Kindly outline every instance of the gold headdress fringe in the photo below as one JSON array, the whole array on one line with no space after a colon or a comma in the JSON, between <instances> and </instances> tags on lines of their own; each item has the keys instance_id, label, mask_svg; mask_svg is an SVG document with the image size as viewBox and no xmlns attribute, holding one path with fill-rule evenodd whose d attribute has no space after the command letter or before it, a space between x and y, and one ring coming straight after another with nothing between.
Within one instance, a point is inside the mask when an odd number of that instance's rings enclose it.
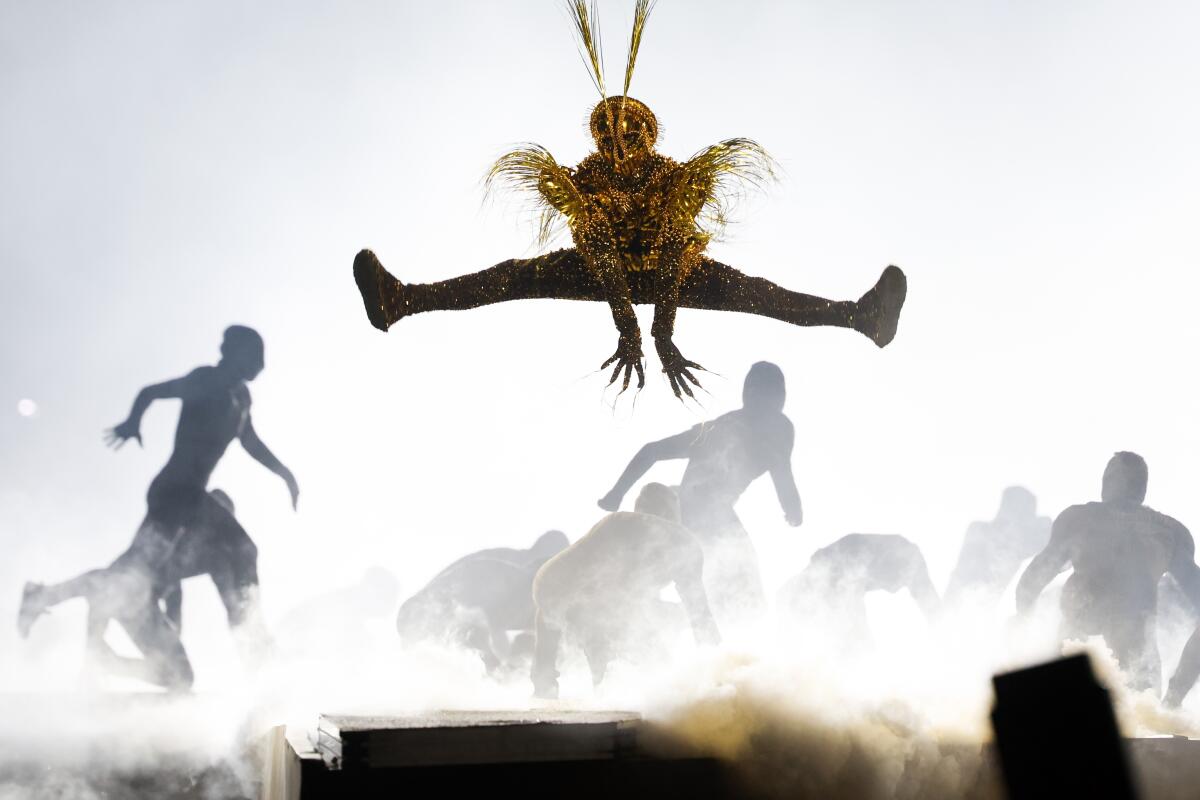
<instances>
[{"instance_id":1,"label":"gold headdress fringe","mask_svg":"<svg viewBox=\"0 0 1200 800\"><path fill-rule=\"evenodd\" d=\"M637 0L635 7L633 24L630 45L628 51L623 90L623 97L628 95L635 64L648 17L657 0Z\"/></svg>"},{"instance_id":2,"label":"gold headdress fringe","mask_svg":"<svg viewBox=\"0 0 1200 800\"><path fill-rule=\"evenodd\" d=\"M592 0L590 4L585 0L568 0L567 7L574 28L579 37L580 55L589 70L592 80L602 99L607 96L605 87L602 40L596 0Z\"/></svg>"}]
</instances>

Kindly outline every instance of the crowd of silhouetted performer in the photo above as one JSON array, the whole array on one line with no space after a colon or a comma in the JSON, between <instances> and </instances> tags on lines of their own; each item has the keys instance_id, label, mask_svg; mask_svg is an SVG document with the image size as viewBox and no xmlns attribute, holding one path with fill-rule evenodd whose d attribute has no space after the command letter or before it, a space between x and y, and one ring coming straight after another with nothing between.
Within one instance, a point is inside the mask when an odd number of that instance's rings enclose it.
<instances>
[{"instance_id":1,"label":"crowd of silhouetted performer","mask_svg":"<svg viewBox=\"0 0 1200 800\"><path fill-rule=\"evenodd\" d=\"M616 658L651 663L689 632L696 645L717 645L725 633L761 622L768 608L752 538L734 510L738 499L758 477L769 475L786 523L798 527L804 517L792 469L794 426L784 413L785 377L777 365L759 361L745 375L742 407L640 448L598 504L607 513L573 543L562 531L549 530L526 549L496 547L467 555L447 566L400 604L395 626L405 645L430 641L458 645L477 653L488 671L527 670L537 697L557 697L562 647L580 651L596 684ZM1200 607L1200 579L1191 534L1181 523L1144 505L1148 465L1132 452L1113 455L1100 481L1100 500L1069 507L1054 520L1038 515L1035 495L1019 485L1004 489L994 520L970 523L944 592L939 596L918 545L900 535L851 533L817 549L783 586L775 600L776 631L803 640L805 630L824 629L823 645L846 657L873 647L865 597L872 592L907 592L925 619L936 625L946 612L994 614L1014 583L1017 618L1028 616L1047 587L1070 569L1058 599L1062 641L1102 636L1132 688L1160 691L1163 671L1157 644L1160 593L1166 586L1193 627ZM293 475L258 438L251 421L248 385L264 367L263 339L251 328L233 325L225 331L219 363L141 390L127 419L107 432L114 447L140 437L140 420L154 399L182 399L172 455L149 487L146 512L129 547L109 565L54 584L26 583L18 616L19 633L26 637L39 616L71 597L88 601L87 653L98 667L178 691L192 685L192 668L181 641L181 580L205 574L214 582L241 651L253 663L273 644L260 618L256 546L238 522L230 495L208 486L212 472L233 440L286 484L294 508L300 491ZM327 597L321 605L336 607L347 643L359 617L386 612L397 592L394 576L377 566L358 584ZM1179 705L1200 675L1199 626L1188 641L1165 694L1166 703ZM644 483L630 511L620 511L623 500L652 466L667 459L685 462L678 486ZM105 642L105 631L113 620L126 630L142 657L119 657ZM678 601L663 598L672 586Z\"/></svg>"}]
</instances>

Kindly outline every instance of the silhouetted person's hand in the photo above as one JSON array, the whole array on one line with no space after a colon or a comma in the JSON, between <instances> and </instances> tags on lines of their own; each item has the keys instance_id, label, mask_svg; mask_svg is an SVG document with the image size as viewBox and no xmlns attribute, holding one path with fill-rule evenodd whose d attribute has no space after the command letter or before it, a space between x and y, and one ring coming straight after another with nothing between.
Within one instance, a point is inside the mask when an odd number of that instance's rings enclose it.
<instances>
[{"instance_id":1,"label":"silhouetted person's hand","mask_svg":"<svg viewBox=\"0 0 1200 800\"><path fill-rule=\"evenodd\" d=\"M789 512L785 514L785 519L788 525L793 527L797 527L801 525L803 521L803 514L802 510L798 509L793 512Z\"/></svg>"},{"instance_id":2,"label":"silhouetted person's hand","mask_svg":"<svg viewBox=\"0 0 1200 800\"><path fill-rule=\"evenodd\" d=\"M292 505L294 510L297 510L298 500L300 492L297 482L294 477L289 473L285 479L291 498Z\"/></svg>"},{"instance_id":3,"label":"silhouetted person's hand","mask_svg":"<svg viewBox=\"0 0 1200 800\"><path fill-rule=\"evenodd\" d=\"M142 440L137 422L127 419L127 420L105 431L105 443L115 450L119 450L128 439L136 439L139 445L142 446Z\"/></svg>"},{"instance_id":4,"label":"silhouetted person's hand","mask_svg":"<svg viewBox=\"0 0 1200 800\"><path fill-rule=\"evenodd\" d=\"M609 512L616 512L620 509L621 496L611 491L598 501L598 506L602 509Z\"/></svg>"}]
</instances>

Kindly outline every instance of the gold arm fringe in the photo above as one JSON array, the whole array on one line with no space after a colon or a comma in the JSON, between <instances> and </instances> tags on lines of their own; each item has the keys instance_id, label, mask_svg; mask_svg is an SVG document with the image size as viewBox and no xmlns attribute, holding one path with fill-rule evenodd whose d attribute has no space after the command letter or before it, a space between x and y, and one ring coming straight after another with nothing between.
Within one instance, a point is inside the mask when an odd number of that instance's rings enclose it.
<instances>
[{"instance_id":1,"label":"gold arm fringe","mask_svg":"<svg viewBox=\"0 0 1200 800\"><path fill-rule=\"evenodd\" d=\"M526 143L499 157L489 170L485 179L486 196L493 196L499 187L524 195L537 216L537 245L543 246L549 243L559 231L561 222L568 222L578 217L583 207L583 200L572 180L570 170L558 164L548 150L536 144Z\"/></svg>"},{"instance_id":2,"label":"gold arm fringe","mask_svg":"<svg viewBox=\"0 0 1200 800\"><path fill-rule=\"evenodd\" d=\"M776 180L776 164L769 154L757 143L750 139L736 138L720 142L701 151L680 166L680 180L675 184L671 203L674 213L697 220L703 230L717 239L729 222L732 209L745 194L747 187L757 190L764 190L767 184Z\"/></svg>"}]
</instances>

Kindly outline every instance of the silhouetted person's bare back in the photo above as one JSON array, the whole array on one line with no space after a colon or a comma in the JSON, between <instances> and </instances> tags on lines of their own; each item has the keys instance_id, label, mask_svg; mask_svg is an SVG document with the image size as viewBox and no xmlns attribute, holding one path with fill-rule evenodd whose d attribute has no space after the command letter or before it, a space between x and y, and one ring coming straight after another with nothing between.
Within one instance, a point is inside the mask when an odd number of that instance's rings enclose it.
<instances>
[{"instance_id":1,"label":"silhouetted person's bare back","mask_svg":"<svg viewBox=\"0 0 1200 800\"><path fill-rule=\"evenodd\" d=\"M1055 520L1047 547L1033 559L1017 584L1017 613L1027 614L1046 585L1069 566L1075 570L1064 586L1061 599L1062 639L1081 639L1095 634L1103 637L1125 672L1131 676L1134 688L1158 688L1161 682L1161 666L1156 644L1157 596L1159 580L1169 572L1189 596L1195 599L1200 574L1194 562L1194 543L1188 530L1180 522L1143 505L1148 474L1144 460L1132 453L1116 453L1104 472L1101 501L1068 507Z\"/></svg>"},{"instance_id":2,"label":"silhouetted person's bare back","mask_svg":"<svg viewBox=\"0 0 1200 800\"><path fill-rule=\"evenodd\" d=\"M849 647L855 648L868 644L870 639L865 600L866 594L873 591L897 592L906 588L927 619L932 620L939 611L940 603L922 554L916 544L899 535L873 534L850 534L816 551L803 571L785 584L779 595L780 612L786 624L799 626L812 619L822 623Z\"/></svg>"},{"instance_id":3,"label":"silhouetted person's bare back","mask_svg":"<svg viewBox=\"0 0 1200 800\"><path fill-rule=\"evenodd\" d=\"M764 474L770 474L787 522L795 527L802 523L802 508L791 465L795 428L782 411L786 395L783 374L775 364L760 362L752 366L745 379L742 408L677 435L645 445L631 461L610 492L598 502L601 508L616 512L624 495L651 466L661 460L688 459L679 489L683 525L693 533L705 550L705 582L712 607L722 625L762 613L765 605L755 549L734 510L735 503L752 482Z\"/></svg>"},{"instance_id":4,"label":"silhouetted person's bare back","mask_svg":"<svg viewBox=\"0 0 1200 800\"><path fill-rule=\"evenodd\" d=\"M541 536L530 549L492 548L464 556L442 570L425 586L401 604L396 621L397 631L406 643L428 640L444 640L463 645L477 652L489 670L499 667L508 656L508 632L532 632L534 625L534 607L531 588L535 575L544 562L568 546L567 536L559 531L550 531Z\"/></svg>"}]
</instances>

